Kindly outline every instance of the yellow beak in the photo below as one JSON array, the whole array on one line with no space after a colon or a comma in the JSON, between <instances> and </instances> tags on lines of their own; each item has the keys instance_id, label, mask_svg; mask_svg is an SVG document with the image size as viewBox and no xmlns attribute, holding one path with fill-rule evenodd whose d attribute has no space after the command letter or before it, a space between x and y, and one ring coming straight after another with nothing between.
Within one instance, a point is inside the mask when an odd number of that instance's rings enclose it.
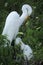
<instances>
[{"instance_id":1,"label":"yellow beak","mask_svg":"<svg viewBox=\"0 0 43 65\"><path fill-rule=\"evenodd\" d=\"M26 20L30 18L30 16L26 16L26 17L25 21Z\"/></svg>"},{"instance_id":2,"label":"yellow beak","mask_svg":"<svg viewBox=\"0 0 43 65\"><path fill-rule=\"evenodd\" d=\"M26 16L24 25L25 25L27 21L30 17L31 16Z\"/></svg>"}]
</instances>

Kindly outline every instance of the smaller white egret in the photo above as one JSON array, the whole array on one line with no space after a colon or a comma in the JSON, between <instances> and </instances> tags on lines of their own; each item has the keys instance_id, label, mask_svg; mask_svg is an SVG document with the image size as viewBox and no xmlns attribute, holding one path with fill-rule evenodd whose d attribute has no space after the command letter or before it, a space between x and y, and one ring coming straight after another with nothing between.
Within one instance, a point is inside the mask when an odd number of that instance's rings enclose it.
<instances>
[{"instance_id":1,"label":"smaller white egret","mask_svg":"<svg viewBox=\"0 0 43 65\"><path fill-rule=\"evenodd\" d=\"M25 61L26 59L29 60L33 57L33 52L30 46L23 43L21 39L21 38L18 37L17 39L16 37L15 44L16 45L20 44L21 46L21 50L23 50L24 57Z\"/></svg>"},{"instance_id":2,"label":"smaller white egret","mask_svg":"<svg viewBox=\"0 0 43 65\"><path fill-rule=\"evenodd\" d=\"M29 16L31 15L32 11L32 9L30 5L26 4L25 3L22 7L22 12L23 12L21 16L19 16L19 14L15 11L12 12L7 16L4 28L2 34L3 35L7 35L7 38L10 42L11 43L13 39L15 39L18 33L20 27L23 23L28 17ZM10 45L11 45L11 44L10 43Z\"/></svg>"}]
</instances>

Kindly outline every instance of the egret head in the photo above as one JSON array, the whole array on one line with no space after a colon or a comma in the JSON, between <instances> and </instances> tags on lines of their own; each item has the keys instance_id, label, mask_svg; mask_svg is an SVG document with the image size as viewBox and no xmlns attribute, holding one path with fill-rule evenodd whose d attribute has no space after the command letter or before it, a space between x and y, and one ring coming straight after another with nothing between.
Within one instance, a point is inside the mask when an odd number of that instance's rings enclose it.
<instances>
[{"instance_id":1,"label":"egret head","mask_svg":"<svg viewBox=\"0 0 43 65\"><path fill-rule=\"evenodd\" d=\"M22 7L22 9L23 13L27 13L27 16L30 16L32 12L32 7L30 5L26 4L25 3Z\"/></svg>"},{"instance_id":2,"label":"egret head","mask_svg":"<svg viewBox=\"0 0 43 65\"><path fill-rule=\"evenodd\" d=\"M20 44L22 40L20 39L22 38L17 37L15 41L16 46L17 45Z\"/></svg>"}]
</instances>

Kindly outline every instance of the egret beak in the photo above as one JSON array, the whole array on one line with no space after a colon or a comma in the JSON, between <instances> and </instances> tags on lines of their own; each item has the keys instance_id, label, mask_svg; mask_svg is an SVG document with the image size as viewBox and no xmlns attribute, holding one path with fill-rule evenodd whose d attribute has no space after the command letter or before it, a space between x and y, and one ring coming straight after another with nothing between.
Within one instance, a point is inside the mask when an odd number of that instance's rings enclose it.
<instances>
[{"instance_id":1,"label":"egret beak","mask_svg":"<svg viewBox=\"0 0 43 65\"><path fill-rule=\"evenodd\" d=\"M26 20L30 18L30 16L26 16L26 17L25 21Z\"/></svg>"},{"instance_id":2,"label":"egret beak","mask_svg":"<svg viewBox=\"0 0 43 65\"><path fill-rule=\"evenodd\" d=\"M26 16L24 26L29 18L30 20L30 16Z\"/></svg>"}]
</instances>

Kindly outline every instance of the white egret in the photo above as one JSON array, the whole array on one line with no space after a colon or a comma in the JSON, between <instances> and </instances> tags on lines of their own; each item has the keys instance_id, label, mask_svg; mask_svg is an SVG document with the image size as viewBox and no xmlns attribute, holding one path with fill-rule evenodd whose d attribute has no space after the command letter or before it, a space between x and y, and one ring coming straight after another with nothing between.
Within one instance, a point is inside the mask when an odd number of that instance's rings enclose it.
<instances>
[{"instance_id":1,"label":"white egret","mask_svg":"<svg viewBox=\"0 0 43 65\"><path fill-rule=\"evenodd\" d=\"M17 39L16 37L15 44L16 45L20 44L21 48L22 51L23 49L24 59L27 60L25 59L30 60L33 56L33 52L30 46L23 43L21 39L21 38L18 37Z\"/></svg>"},{"instance_id":2,"label":"white egret","mask_svg":"<svg viewBox=\"0 0 43 65\"><path fill-rule=\"evenodd\" d=\"M32 11L32 9L30 5L26 4L22 6L22 12L23 12L21 16L19 16L19 14L15 11L12 12L7 16L4 28L2 34L3 35L7 35L7 38L10 42L10 46L13 39L15 39L18 33L19 29L22 24L27 18L27 17L31 15Z\"/></svg>"},{"instance_id":3,"label":"white egret","mask_svg":"<svg viewBox=\"0 0 43 65\"><path fill-rule=\"evenodd\" d=\"M16 38L16 36L18 33L18 24L19 14L15 11L12 12L7 16L4 28L2 34L2 35L6 35L8 40L10 41L10 44L15 36Z\"/></svg>"}]
</instances>

